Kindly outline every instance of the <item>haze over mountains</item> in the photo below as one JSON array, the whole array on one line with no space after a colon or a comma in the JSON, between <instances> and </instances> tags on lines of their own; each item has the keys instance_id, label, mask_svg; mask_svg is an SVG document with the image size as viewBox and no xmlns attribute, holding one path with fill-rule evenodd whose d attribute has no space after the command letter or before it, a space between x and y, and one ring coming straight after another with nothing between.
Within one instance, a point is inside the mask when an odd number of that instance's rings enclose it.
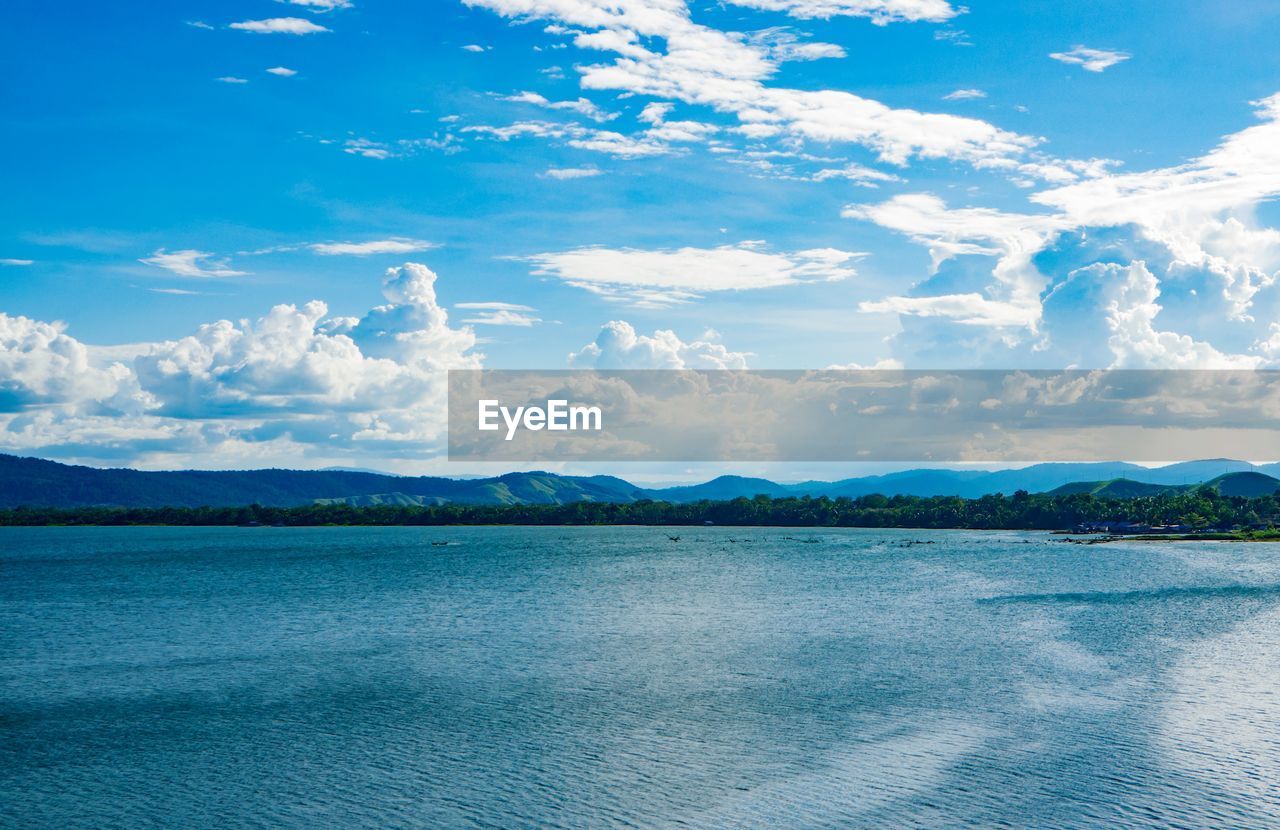
<instances>
[{"instance_id":1,"label":"haze over mountains","mask_svg":"<svg viewBox=\"0 0 1280 830\"><path fill-rule=\"evenodd\" d=\"M259 505L294 506L320 502L344 502L356 505L525 504L554 504L587 501L631 502L645 499L684 502L766 496L856 497L870 494L927 496L950 495L973 498L992 493L1035 492L1086 493L1115 498L1155 494L1165 489L1210 484L1226 495L1265 495L1280 489L1280 463L1257 466L1245 462L1219 459L1187 462L1152 469L1121 462L1040 464L1020 469L989 471L922 469L829 482L813 481L785 484L757 478L722 476L701 484L662 488L644 488L612 476L564 476L545 472L512 473L490 478L406 477L352 470L145 471L80 467L39 459L0 455L0 507L179 507Z\"/></svg>"}]
</instances>

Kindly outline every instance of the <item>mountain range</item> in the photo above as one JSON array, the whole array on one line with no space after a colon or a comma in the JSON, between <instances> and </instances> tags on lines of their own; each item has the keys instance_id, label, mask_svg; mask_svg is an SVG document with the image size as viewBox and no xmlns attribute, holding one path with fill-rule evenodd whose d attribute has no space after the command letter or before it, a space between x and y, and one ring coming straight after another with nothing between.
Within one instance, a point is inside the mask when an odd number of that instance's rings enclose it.
<instances>
[{"instance_id":1,"label":"mountain range","mask_svg":"<svg viewBox=\"0 0 1280 830\"><path fill-rule=\"evenodd\" d=\"M0 455L0 507L183 507L248 505L285 506L338 502L356 505L527 504L558 504L585 501L631 502L646 499L680 502L759 496L857 497L870 494L927 496L946 495L974 498L993 493L1033 492L1090 493L1101 497L1124 498L1207 484L1227 495L1264 495L1280 489L1280 463L1263 465L1225 459L1194 461L1151 468L1120 462L1038 464L1023 468L991 471L920 469L827 482L778 483L765 479L725 475L700 484L647 489L613 476L566 476L543 472L521 472L486 478L413 477L354 470L136 471L75 466L41 459Z\"/></svg>"}]
</instances>

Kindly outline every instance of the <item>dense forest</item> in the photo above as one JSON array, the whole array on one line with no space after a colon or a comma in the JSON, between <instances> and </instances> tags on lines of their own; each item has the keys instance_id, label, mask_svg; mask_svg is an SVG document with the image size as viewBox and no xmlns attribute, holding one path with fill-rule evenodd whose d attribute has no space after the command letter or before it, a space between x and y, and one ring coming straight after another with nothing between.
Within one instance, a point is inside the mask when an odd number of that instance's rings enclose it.
<instances>
[{"instance_id":1,"label":"dense forest","mask_svg":"<svg viewBox=\"0 0 1280 830\"><path fill-rule=\"evenodd\" d=\"M104 508L18 508L0 511L0 526L69 525L218 525L309 526L340 525L670 525L797 526L1070 530L1081 526L1122 522L1145 528L1177 528L1181 531L1273 527L1280 523L1280 497L1273 495L1251 498L1223 495L1209 487L1194 490L1125 499L1100 498L1090 493L989 495L978 498L868 495L855 498L767 497L681 503L644 500L628 503L585 502L557 505L453 505L431 506L320 504L297 507Z\"/></svg>"}]
</instances>

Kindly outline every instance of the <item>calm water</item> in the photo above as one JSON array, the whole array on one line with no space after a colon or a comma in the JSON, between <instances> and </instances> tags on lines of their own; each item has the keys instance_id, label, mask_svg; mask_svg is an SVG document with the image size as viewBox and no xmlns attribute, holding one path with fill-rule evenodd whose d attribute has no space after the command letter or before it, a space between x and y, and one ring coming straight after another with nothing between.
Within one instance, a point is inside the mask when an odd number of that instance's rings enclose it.
<instances>
[{"instance_id":1,"label":"calm water","mask_svg":"<svg viewBox=\"0 0 1280 830\"><path fill-rule=\"evenodd\" d=\"M714 529L681 530L676 544L661 529L0 529L0 824L12 828L204 827L389 828L1280 827L1280 546L1215 544L1074 546L1038 534Z\"/></svg>"}]
</instances>

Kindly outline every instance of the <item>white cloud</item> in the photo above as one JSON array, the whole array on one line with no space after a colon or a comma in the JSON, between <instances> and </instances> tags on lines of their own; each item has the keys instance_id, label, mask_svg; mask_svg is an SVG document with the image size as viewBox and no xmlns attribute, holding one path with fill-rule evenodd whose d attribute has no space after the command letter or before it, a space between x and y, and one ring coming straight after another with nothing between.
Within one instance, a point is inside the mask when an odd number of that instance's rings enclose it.
<instances>
[{"instance_id":1,"label":"white cloud","mask_svg":"<svg viewBox=\"0 0 1280 830\"><path fill-rule=\"evenodd\" d=\"M482 46L477 44L467 44L461 47L465 51L476 53L484 53L489 47Z\"/></svg>"},{"instance_id":2,"label":"white cloud","mask_svg":"<svg viewBox=\"0 0 1280 830\"><path fill-rule=\"evenodd\" d=\"M963 325L1010 327L1028 326L1033 321L1026 309L1007 302L994 301L975 293L922 297L891 297L881 301L867 301L859 305L859 311L871 313L893 313L923 317L945 317Z\"/></svg>"},{"instance_id":3,"label":"white cloud","mask_svg":"<svg viewBox=\"0 0 1280 830\"><path fill-rule=\"evenodd\" d=\"M345 255L363 256L385 254L400 254L426 251L439 246L435 243L421 240L402 238L390 238L392 239L374 240L362 242L335 242L317 243L307 246L315 253L326 256Z\"/></svg>"},{"instance_id":4,"label":"white cloud","mask_svg":"<svg viewBox=\"0 0 1280 830\"><path fill-rule=\"evenodd\" d=\"M1051 53L1048 57L1061 62L1080 66L1087 71L1099 73L1112 66L1129 59L1131 55L1127 53L1113 50L1091 48L1079 45L1069 51Z\"/></svg>"},{"instance_id":5,"label":"white cloud","mask_svg":"<svg viewBox=\"0 0 1280 830\"><path fill-rule=\"evenodd\" d=\"M243 78L232 76L223 76L215 79L216 81L229 84L247 84L248 80Z\"/></svg>"},{"instance_id":6,"label":"white cloud","mask_svg":"<svg viewBox=\"0 0 1280 830\"><path fill-rule=\"evenodd\" d=\"M0 258L0 265L11 266L27 266L32 265L35 261L28 259L4 258Z\"/></svg>"},{"instance_id":7,"label":"white cloud","mask_svg":"<svg viewBox=\"0 0 1280 830\"><path fill-rule=\"evenodd\" d=\"M557 180L569 180L593 177L601 175L603 171L593 167L578 168L549 168L540 175Z\"/></svg>"},{"instance_id":8,"label":"white cloud","mask_svg":"<svg viewBox=\"0 0 1280 830\"><path fill-rule=\"evenodd\" d=\"M649 102L637 117L640 121L656 125L662 123L674 108L674 104L663 102Z\"/></svg>"},{"instance_id":9,"label":"white cloud","mask_svg":"<svg viewBox=\"0 0 1280 830\"><path fill-rule=\"evenodd\" d=\"M962 47L971 47L975 44L969 39L968 33L965 30L949 26L934 31L933 35L934 41L949 43L955 46Z\"/></svg>"},{"instance_id":10,"label":"white cloud","mask_svg":"<svg viewBox=\"0 0 1280 830\"><path fill-rule=\"evenodd\" d=\"M805 19L819 18L824 19L840 16L868 17L877 25L886 25L893 22L912 21L945 22L964 11L953 7L945 0L730 0L734 5L763 10L785 12L794 17Z\"/></svg>"},{"instance_id":11,"label":"white cloud","mask_svg":"<svg viewBox=\"0 0 1280 830\"><path fill-rule=\"evenodd\" d=\"M327 12L335 10L351 8L353 4L348 0L277 0L277 2L285 3L306 8L310 11L321 12Z\"/></svg>"},{"instance_id":12,"label":"white cloud","mask_svg":"<svg viewBox=\"0 0 1280 830\"><path fill-rule=\"evenodd\" d=\"M948 100L952 101L961 100L969 100L982 99L987 97L987 93L979 89L967 88L960 88L944 96L942 100Z\"/></svg>"},{"instance_id":13,"label":"white cloud","mask_svg":"<svg viewBox=\"0 0 1280 830\"><path fill-rule=\"evenodd\" d=\"M616 132L599 130L591 132L580 138L571 138L567 143L573 147L603 153L624 159L632 159L666 155L672 151L669 145L656 140L627 136Z\"/></svg>"},{"instance_id":14,"label":"white cloud","mask_svg":"<svg viewBox=\"0 0 1280 830\"><path fill-rule=\"evenodd\" d=\"M794 61L811 61L846 57L845 49L837 44L802 40L796 33L785 27L774 27L750 34L749 40L751 44L761 47L769 58L779 63Z\"/></svg>"},{"instance_id":15,"label":"white cloud","mask_svg":"<svg viewBox=\"0 0 1280 830\"><path fill-rule=\"evenodd\" d=\"M164 248L156 250L151 257L139 259L142 263L158 267L180 276L196 278L213 278L245 275L246 272L234 270L228 267L225 261L212 259L213 254L191 249L168 252Z\"/></svg>"},{"instance_id":16,"label":"white cloud","mask_svg":"<svg viewBox=\"0 0 1280 830\"><path fill-rule=\"evenodd\" d=\"M879 182L886 182L901 181L900 177L858 164L851 163L839 168L825 168L818 171L811 176L811 181L820 182L843 179L864 187L873 188L877 187Z\"/></svg>"},{"instance_id":17,"label":"white cloud","mask_svg":"<svg viewBox=\"0 0 1280 830\"><path fill-rule=\"evenodd\" d=\"M639 335L630 323L614 320L604 325L595 340L569 356L569 362L572 367L606 370L635 369L696 369L705 370L746 369L748 353L728 351L722 344L701 340L685 343L671 330L658 330L651 336Z\"/></svg>"},{"instance_id":18,"label":"white cloud","mask_svg":"<svg viewBox=\"0 0 1280 830\"><path fill-rule=\"evenodd\" d=\"M950 290L931 295L929 282L918 285L913 295L866 303L861 308L1004 329L997 335L1007 349L1025 343L1046 354L1091 353L1081 337L1104 343L1116 365L1234 367L1256 364L1258 358L1218 348L1206 338L1226 335L1238 345L1252 334L1257 352L1267 357L1267 335L1251 312L1260 294L1280 286L1280 229L1258 225L1257 205L1280 195L1280 98L1280 94L1256 102L1261 123L1225 137L1211 152L1180 165L1132 173L1112 173L1107 163L1073 162L1085 180L1032 193L1029 200L1049 213L1012 213L983 208L948 209L939 198L925 194L903 195L877 205L851 206L844 213L904 233L929 248L935 269L956 256L990 257L995 263L980 291ZM1198 339L1156 321L1170 318L1170 301L1177 303L1176 318L1203 331ZM1201 315L1226 313L1232 326L1197 324L1196 308ZM1145 251L1123 266L1112 260L1116 251ZM1055 323L1046 329L1043 316L1048 302L1055 307ZM1084 324L1091 319L1107 320L1109 328L1099 333ZM1064 274L1058 262L1073 262L1086 262ZM927 333L912 328L911 337L924 341ZM1117 295L1104 285L1124 287Z\"/></svg>"},{"instance_id":19,"label":"white cloud","mask_svg":"<svg viewBox=\"0 0 1280 830\"><path fill-rule=\"evenodd\" d=\"M85 402L108 402L115 399L130 372L122 364L115 364L105 367L95 367L84 344L66 335L64 324L43 322L0 312L0 412L11 412L25 407L54 404L77 404Z\"/></svg>"},{"instance_id":20,"label":"white cloud","mask_svg":"<svg viewBox=\"0 0 1280 830\"><path fill-rule=\"evenodd\" d=\"M291 77L298 74L296 70L281 66L277 66L264 70L268 73L281 77Z\"/></svg>"},{"instance_id":21,"label":"white cloud","mask_svg":"<svg viewBox=\"0 0 1280 830\"><path fill-rule=\"evenodd\" d=\"M1188 336L1156 328L1156 318L1162 308L1157 301L1160 296L1159 282L1142 261L1136 261L1125 267L1114 264L1097 264L1089 267L1100 277L1109 277L1108 282L1116 288L1116 296L1104 307L1112 334L1108 343L1115 357L1114 368L1238 369L1257 369L1265 360L1260 357L1225 354L1207 343L1199 342Z\"/></svg>"},{"instance_id":22,"label":"white cloud","mask_svg":"<svg viewBox=\"0 0 1280 830\"><path fill-rule=\"evenodd\" d=\"M421 151L439 151L447 155L451 155L462 150L456 134L446 131L437 133L430 137L403 139L392 142L385 142L363 137L348 138L340 142L344 153L370 159L381 160L404 158L414 155ZM337 143L332 139L321 139L320 143L328 145Z\"/></svg>"},{"instance_id":23,"label":"white cloud","mask_svg":"<svg viewBox=\"0 0 1280 830\"><path fill-rule=\"evenodd\" d=\"M537 309L526 305L495 301L489 301L487 302L462 302L453 304L455 309L476 310L498 310L531 312Z\"/></svg>"},{"instance_id":24,"label":"white cloud","mask_svg":"<svg viewBox=\"0 0 1280 830\"><path fill-rule=\"evenodd\" d=\"M476 312L471 318L462 319L464 323L473 324L528 327L543 320L530 313L537 310L526 305L495 301L487 302L462 302L454 304L454 308L470 312Z\"/></svg>"},{"instance_id":25,"label":"white cloud","mask_svg":"<svg viewBox=\"0 0 1280 830\"><path fill-rule=\"evenodd\" d=\"M445 428L446 369L482 367L471 328L452 328L435 295L436 275L423 265L410 263L388 270L382 284L386 302L358 318L330 317L324 302L278 305L254 322L219 320L177 340L108 348L88 347L65 334L64 326L0 314L0 447L7 451L73 449L81 456L138 458L140 454L208 459L227 454L263 463L264 455L300 459L312 453L334 456L432 457L439 453Z\"/></svg>"},{"instance_id":26,"label":"white cloud","mask_svg":"<svg viewBox=\"0 0 1280 830\"><path fill-rule=\"evenodd\" d=\"M487 8L510 18L548 18L563 27L574 27L574 44L581 48L615 53L614 62L580 66L584 90L610 90L705 107L734 116L758 137L858 144L876 151L883 161L902 165L914 157L973 161L1018 156L1038 144L1036 139L1006 131L978 119L893 108L848 92L829 89L805 90L766 85L784 56L771 54L769 45L693 22L684 0L631 0L622 4L609 0L463 0L468 5ZM912 4L882 3L864 5L904 9ZM797 8L817 9L817 4L797 4Z\"/></svg>"},{"instance_id":27,"label":"white cloud","mask_svg":"<svg viewBox=\"0 0 1280 830\"><path fill-rule=\"evenodd\" d=\"M158 400L157 414L174 418L267 418L275 414L285 419L276 429L293 428L295 438L309 429L308 418L321 417L325 430L342 429L346 434L315 436L315 440L359 440L371 425L379 422L396 434L413 434L415 413L425 407L439 408L443 391L441 369L479 367L479 357L469 353L476 340L469 329L450 329L445 311L436 303L433 272L421 265L410 263L387 271L382 290L388 302L359 318L328 318L326 304L315 300L302 306L278 305L255 323L222 321L201 326L193 336L153 345L134 361L140 386ZM441 419L438 411L424 421Z\"/></svg>"},{"instance_id":28,"label":"white cloud","mask_svg":"<svg viewBox=\"0 0 1280 830\"><path fill-rule=\"evenodd\" d=\"M259 20L248 20L229 24L230 28L257 34L279 34L302 35L329 32L327 28L305 19L299 18L271 18Z\"/></svg>"},{"instance_id":29,"label":"white cloud","mask_svg":"<svg viewBox=\"0 0 1280 830\"><path fill-rule=\"evenodd\" d=\"M617 118L617 114L603 111L598 106L588 99L581 97L573 101L560 101L554 102L535 92L525 91L514 95L502 97L501 100L510 102L525 103L549 109L572 111L598 122L604 122Z\"/></svg>"},{"instance_id":30,"label":"white cloud","mask_svg":"<svg viewBox=\"0 0 1280 830\"><path fill-rule=\"evenodd\" d=\"M195 28L207 30L214 30L213 26L203 21L188 21L187 25Z\"/></svg>"},{"instance_id":31,"label":"white cloud","mask_svg":"<svg viewBox=\"0 0 1280 830\"><path fill-rule=\"evenodd\" d=\"M463 127L461 132L485 135L503 142L526 136L545 138L562 138L569 134L585 135L589 132L578 126L539 121L522 121L503 127L497 127L482 125Z\"/></svg>"},{"instance_id":32,"label":"white cloud","mask_svg":"<svg viewBox=\"0 0 1280 830\"><path fill-rule=\"evenodd\" d=\"M379 142L364 138L354 138L345 141L343 150L346 153L372 159L383 160L400 156L399 152L386 143Z\"/></svg>"},{"instance_id":33,"label":"white cloud","mask_svg":"<svg viewBox=\"0 0 1280 830\"><path fill-rule=\"evenodd\" d=\"M486 311L480 311L462 320L463 323L485 325L525 327L531 327L542 319L522 311L506 309L497 309Z\"/></svg>"},{"instance_id":34,"label":"white cloud","mask_svg":"<svg viewBox=\"0 0 1280 830\"><path fill-rule=\"evenodd\" d=\"M766 251L760 243L744 243L713 248L686 248L667 250L612 249L601 247L586 247L558 253L544 253L522 258L534 265L534 274L554 277L607 298L622 300L644 307L653 307L688 301L708 292L761 289L818 281L842 280L856 275L850 263L862 254L834 249L816 249L787 253Z\"/></svg>"},{"instance_id":35,"label":"white cloud","mask_svg":"<svg viewBox=\"0 0 1280 830\"><path fill-rule=\"evenodd\" d=\"M630 159L667 155L673 152L672 148L666 143L646 137L645 132L635 136L628 136L617 132L587 128L577 124L524 121L501 127L479 125L462 128L462 132L488 136L503 142L524 137L530 137L559 140L573 147L608 154L617 158Z\"/></svg>"},{"instance_id":36,"label":"white cloud","mask_svg":"<svg viewBox=\"0 0 1280 830\"><path fill-rule=\"evenodd\" d=\"M639 119L653 125L641 134L648 140L669 143L684 143L705 141L709 137L721 129L716 125L690 120L665 120L670 110L655 104L649 104L640 115Z\"/></svg>"}]
</instances>

